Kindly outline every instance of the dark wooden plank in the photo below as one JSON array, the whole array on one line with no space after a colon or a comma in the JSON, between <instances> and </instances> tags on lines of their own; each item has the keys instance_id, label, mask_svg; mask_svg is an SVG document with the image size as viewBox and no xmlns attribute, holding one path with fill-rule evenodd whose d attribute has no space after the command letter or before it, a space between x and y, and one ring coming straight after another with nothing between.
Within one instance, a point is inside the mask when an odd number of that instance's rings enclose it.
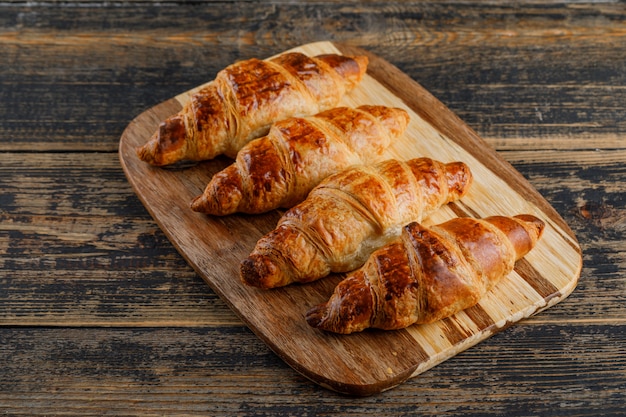
<instances>
[{"instance_id":1,"label":"dark wooden plank","mask_svg":"<svg viewBox=\"0 0 626 417\"><path fill-rule=\"evenodd\" d=\"M0 168L0 273L1 323L5 325L121 325L136 326L209 325L240 322L228 308L196 275L175 250L147 213L130 188L122 171L116 154L50 154L24 153L7 155Z\"/></svg>"},{"instance_id":2,"label":"dark wooden plank","mask_svg":"<svg viewBox=\"0 0 626 417\"><path fill-rule=\"evenodd\" d=\"M448 1L401 3L359 2L357 10L342 2L247 2L243 8L235 2L158 3L138 2L52 3L4 3L0 5L0 165L0 299L1 334L0 410L16 415L184 414L217 413L242 415L319 414L366 415L462 414L467 415L575 415L624 415L624 368L618 348L624 345L624 182L622 159L611 158L615 149L624 149L624 9L620 2L518 2L500 6L496 2ZM370 399L341 399L296 375L246 329L224 317L207 324L201 314L219 302L176 253L119 176L114 175L118 137L128 121L143 110L201 82L234 59L269 55L296 45L322 39L345 41L383 56L426 87L481 134L540 191L572 227L583 247L584 267L577 289L567 300L422 375L393 390ZM169 361L140 364L141 355L129 349L93 349L95 341L138 339L122 329L61 329L64 323L82 326L175 324L162 310L171 308L186 319L180 326L234 326L246 335L210 333L210 340L222 348L202 350L210 359L198 362L183 354ZM60 153L26 160L5 151L76 151L82 167L63 182L60 178L63 162L53 163ZM123 370L158 368L161 380L119 378ZM96 252L93 244L81 238L97 231L109 234L110 252ZM94 175L103 175L108 186L89 179L90 162L104 158L111 171L96 167ZM91 360L59 361L60 346L70 346L69 352ZM184 332L156 333L147 339L188 338ZM229 348L255 346L239 357L224 354ZM19 328L36 324L38 317L50 329ZM46 217L46 234L32 227ZM163 357L154 341L149 358ZM207 364L217 368L220 376L208 375ZM180 370L193 373L193 381L181 377ZM231 377L226 370L231 362L238 369ZM160 343L161 349L176 352L170 343ZM140 277L134 269L152 264ZM79 151L112 152L108 156ZM208 340L192 339L205 348ZM46 355L46 347L59 356Z\"/></svg>"},{"instance_id":3,"label":"dark wooden plank","mask_svg":"<svg viewBox=\"0 0 626 417\"><path fill-rule=\"evenodd\" d=\"M626 100L620 89L626 82L624 67L626 38L623 10L619 4L587 5L569 7L531 2L523 7L476 3L394 4L384 7L374 3L362 4L356 12L338 3L326 4L322 11L317 4L253 3L254 7L240 8L235 1L213 5L142 4L79 6L70 8L43 4L38 6L3 4L0 19L0 111L5 117L0 129L0 150L85 150L114 151L117 138L127 123L141 111L212 78L218 70L236 60L255 56L264 57L312 40L331 39L366 48L393 63L432 92L483 136L501 138L567 136L575 147L587 147L586 135L613 135L626 129L621 113Z\"/></svg>"},{"instance_id":4,"label":"dark wooden plank","mask_svg":"<svg viewBox=\"0 0 626 417\"><path fill-rule=\"evenodd\" d=\"M0 163L0 313L2 324L105 325L109 322L129 326L182 324L189 327L224 323L228 325L238 320L223 302L204 284L172 246L133 193L114 154L101 153L52 154L12 153ZM614 151L596 152L572 151L535 152L506 151L501 154L531 181L572 227L582 246L584 264L578 287L569 298L531 320L541 322L569 320L593 322L599 316L616 323L625 323L626 305L623 301L623 266L626 262L626 185L622 153Z\"/></svg>"},{"instance_id":5,"label":"dark wooden plank","mask_svg":"<svg viewBox=\"0 0 626 417\"><path fill-rule=\"evenodd\" d=\"M623 354L626 334L608 326L548 325L537 327L517 326L392 390L367 398L352 398L334 393L317 386L296 373L273 354L246 328L232 327L185 329L56 329L52 328L4 329L0 346L0 410L11 415L102 415L106 414L161 415L326 415L384 416L448 414L470 416L525 415L595 416L599 409L603 415L622 415L626 411L623 392L626 387L626 358Z\"/></svg>"},{"instance_id":6,"label":"dark wooden plank","mask_svg":"<svg viewBox=\"0 0 626 417\"><path fill-rule=\"evenodd\" d=\"M625 303L619 289L624 287L624 268L626 257L626 167L624 163L626 154L623 150L568 151L563 143L560 151L514 152L504 152L505 156L522 172L562 215L575 232L582 247L584 268L576 290L566 304L557 306L566 321L568 316L575 321L574 316L591 322L599 317L603 320L623 325L625 316L609 307ZM547 316L558 312L546 311ZM538 321L544 317L535 317Z\"/></svg>"}]
</instances>

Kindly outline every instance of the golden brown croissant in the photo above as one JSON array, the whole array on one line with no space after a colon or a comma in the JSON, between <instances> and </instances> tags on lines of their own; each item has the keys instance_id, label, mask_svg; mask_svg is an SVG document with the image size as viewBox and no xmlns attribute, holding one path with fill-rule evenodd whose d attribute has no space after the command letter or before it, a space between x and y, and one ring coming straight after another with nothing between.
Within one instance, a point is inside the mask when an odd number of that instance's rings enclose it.
<instances>
[{"instance_id":1,"label":"golden brown croissant","mask_svg":"<svg viewBox=\"0 0 626 417\"><path fill-rule=\"evenodd\" d=\"M513 270L515 262L527 254L536 244L544 229L544 222L530 214L511 217L495 216L479 220L471 218L457 218L430 228L426 228L415 222L406 225L400 238L374 252L361 268L350 273L337 287L327 303L316 306L307 313L306 320L311 326L328 331L345 334L361 331L369 327L389 330L403 328L416 323L429 323L446 317L476 304L493 285Z\"/></svg>"},{"instance_id":2,"label":"golden brown croissant","mask_svg":"<svg viewBox=\"0 0 626 417\"><path fill-rule=\"evenodd\" d=\"M139 158L153 165L162 166L185 160L197 161L211 159L221 154L234 158L238 150L251 140L265 135L273 122L294 116L308 116L336 106L344 94L354 88L361 80L367 68L368 60L366 56L351 57L333 54L328 54L309 57L301 53L294 52L283 54L268 60L251 59L231 65L218 73L214 81L191 96L190 100L180 112L164 121L149 141L137 151Z\"/></svg>"},{"instance_id":3,"label":"golden brown croissant","mask_svg":"<svg viewBox=\"0 0 626 417\"><path fill-rule=\"evenodd\" d=\"M459 198L467 192L472 177L468 166L461 162L447 164L427 158L418 158L407 161L387 160L371 166L355 166L328 177L312 190L306 199L286 212L279 221L277 227L258 241L252 253L241 264L241 278L246 284L262 288L270 288L282 286L295 282L310 282L326 276L331 272L345 272L360 267L374 250L400 235L403 226L412 221L420 221L444 204Z\"/></svg>"},{"instance_id":4,"label":"golden brown croissant","mask_svg":"<svg viewBox=\"0 0 626 417\"><path fill-rule=\"evenodd\" d=\"M289 208L305 199L309 192L326 177L350 166L377 162L387 147L404 132L409 121L409 114L402 109L379 106L361 106L356 109L341 107L332 109L307 118L291 118L278 122L271 127L267 136L251 141L239 151L235 163L213 176L204 193L193 201L191 207L195 211L216 215L227 215L235 212L260 213L281 207Z\"/></svg>"}]
</instances>

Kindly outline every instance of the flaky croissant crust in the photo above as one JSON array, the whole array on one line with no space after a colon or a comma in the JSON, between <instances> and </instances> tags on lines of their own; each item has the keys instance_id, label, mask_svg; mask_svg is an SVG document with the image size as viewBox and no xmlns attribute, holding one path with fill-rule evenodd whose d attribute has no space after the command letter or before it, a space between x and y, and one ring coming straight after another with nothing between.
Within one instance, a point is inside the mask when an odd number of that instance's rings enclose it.
<instances>
[{"instance_id":1,"label":"flaky croissant crust","mask_svg":"<svg viewBox=\"0 0 626 417\"><path fill-rule=\"evenodd\" d=\"M457 218L428 229L415 221L404 228L401 238L375 251L361 269L352 272L338 284L328 302L317 306L307 312L306 319L311 326L328 331L346 334L361 331L370 327L388 330L399 329L413 324L434 322L474 305L501 279L513 270L515 262L527 254L536 244L544 230L544 222L530 214L512 217L494 216L483 219Z\"/></svg>"},{"instance_id":2,"label":"flaky croissant crust","mask_svg":"<svg viewBox=\"0 0 626 417\"><path fill-rule=\"evenodd\" d=\"M360 267L372 251L398 236L403 225L411 221L422 220L443 205L462 197L468 190L473 178L468 166L461 162L444 163L427 158L417 158L408 161L388 160L369 166L355 166L327 178L314 189L304 201L286 212L280 219L276 229L261 238L250 255L241 265L241 277L244 283L261 288L272 288L287 285L294 282L310 282L326 276L331 272L344 272Z\"/></svg>"},{"instance_id":3,"label":"flaky croissant crust","mask_svg":"<svg viewBox=\"0 0 626 417\"><path fill-rule=\"evenodd\" d=\"M310 57L302 53L293 52L283 54L268 60L251 59L233 64L218 73L214 81L191 96L189 101L180 112L164 121L148 142L137 150L138 157L148 163L158 166L168 165L185 160L196 161L211 159L221 154L234 158L238 150L251 140L265 135L272 123L293 116L308 116L336 106L345 93L354 88L364 76L369 60L364 56L351 57L333 54L327 54Z\"/></svg>"},{"instance_id":4,"label":"flaky croissant crust","mask_svg":"<svg viewBox=\"0 0 626 417\"><path fill-rule=\"evenodd\" d=\"M267 136L251 141L240 150L233 164L214 175L202 194L191 203L192 210L213 215L227 215L235 212L252 213L261 213L278 208L289 208L304 200L310 191L326 177L354 165L374 163L381 159L384 151L405 131L409 121L409 114L403 109L380 106L364 105L357 108L337 107L307 118L289 118L273 124Z\"/></svg>"}]
</instances>

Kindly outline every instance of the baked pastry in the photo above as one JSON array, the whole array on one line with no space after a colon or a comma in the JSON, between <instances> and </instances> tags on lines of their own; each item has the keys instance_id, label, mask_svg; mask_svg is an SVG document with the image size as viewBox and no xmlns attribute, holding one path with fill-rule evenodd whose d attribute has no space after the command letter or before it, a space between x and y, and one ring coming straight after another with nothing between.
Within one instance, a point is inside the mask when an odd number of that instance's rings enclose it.
<instances>
[{"instance_id":1,"label":"baked pastry","mask_svg":"<svg viewBox=\"0 0 626 417\"><path fill-rule=\"evenodd\" d=\"M158 167L182 161L197 161L211 159L221 154L234 158L239 150L249 141L267 134L271 123L293 116L309 116L337 106L344 94L354 88L364 76L368 62L366 55L353 57L331 54L309 57L303 53L289 52L267 60L251 59L233 64L218 73L215 80L190 97L189 101L180 112L166 119L148 142L137 150L140 159Z\"/></svg>"},{"instance_id":2,"label":"baked pastry","mask_svg":"<svg viewBox=\"0 0 626 417\"><path fill-rule=\"evenodd\" d=\"M242 281L249 285L267 289L287 285L294 282L310 282L323 277L332 272L346 272L361 266L373 251L399 236L403 226L412 221L420 221L443 205L459 198L467 192L472 177L468 166L462 162L444 163L427 158L417 158L408 161L388 160L369 166L355 166L328 177L312 190L306 199L286 212L280 219L276 228L259 240L249 257L243 260L240 268Z\"/></svg>"},{"instance_id":3,"label":"baked pastry","mask_svg":"<svg viewBox=\"0 0 626 417\"><path fill-rule=\"evenodd\" d=\"M240 150L233 164L213 176L202 195L195 198L190 207L195 211L216 215L227 215L235 212L260 213L279 208L289 208L305 199L309 192L325 178L350 166L378 162L389 145L404 132L409 121L408 112L398 108L365 105L357 108L339 107L305 118L291 118L275 123L270 129L268 135L250 142Z\"/></svg>"},{"instance_id":4,"label":"baked pastry","mask_svg":"<svg viewBox=\"0 0 626 417\"><path fill-rule=\"evenodd\" d=\"M332 332L346 334L361 331L369 327L389 330L403 328L416 323L427 323L442 319L476 304L496 283L513 270L515 262L524 256L535 246L544 229L544 222L530 214L512 217L494 216L482 220L470 218L456 218L428 229L416 222L405 225L401 238L375 251L361 268L352 272L338 284L328 302L312 308L306 315L307 322L313 327Z\"/></svg>"}]
</instances>

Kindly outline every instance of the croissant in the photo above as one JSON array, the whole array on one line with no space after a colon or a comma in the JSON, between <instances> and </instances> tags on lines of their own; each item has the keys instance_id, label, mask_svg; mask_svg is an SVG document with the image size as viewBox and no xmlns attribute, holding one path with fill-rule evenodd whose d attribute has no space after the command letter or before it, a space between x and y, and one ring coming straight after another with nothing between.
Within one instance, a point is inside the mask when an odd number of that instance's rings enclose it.
<instances>
[{"instance_id":1,"label":"croissant","mask_svg":"<svg viewBox=\"0 0 626 417\"><path fill-rule=\"evenodd\" d=\"M459 198L467 192L472 179L468 166L462 162L444 163L427 158L417 158L405 162L392 159L368 166L355 166L328 177L315 187L304 201L290 209L281 217L276 228L259 240L249 257L243 260L240 266L241 279L246 284L264 289L284 286L294 282L310 282L323 277L332 272L346 272L361 266L373 251L399 235L404 225L412 221L420 221L441 206Z\"/></svg>"},{"instance_id":2,"label":"croissant","mask_svg":"<svg viewBox=\"0 0 626 417\"><path fill-rule=\"evenodd\" d=\"M189 101L180 112L166 119L147 143L136 151L140 159L155 166L161 166L183 161L197 161L211 159L222 153L234 159L238 150L251 140L266 135L271 123L293 116L309 116L336 106L344 94L354 88L364 76L368 62L366 55L353 57L331 54L309 57L303 53L289 52L268 60L251 59L230 65L218 73L215 80L190 97Z\"/></svg>"},{"instance_id":3,"label":"croissant","mask_svg":"<svg viewBox=\"0 0 626 417\"><path fill-rule=\"evenodd\" d=\"M235 163L213 176L202 195L198 196L191 204L192 210L215 215L227 215L235 212L260 213L281 207L289 208L305 199L309 192L326 177L352 165L373 163L378 160L389 145L404 132L409 121L409 114L402 109L379 106L361 106L356 109L345 107L334 108L307 118L291 118L278 122L271 127L267 136L251 141L239 151Z\"/></svg>"},{"instance_id":4,"label":"croissant","mask_svg":"<svg viewBox=\"0 0 626 417\"><path fill-rule=\"evenodd\" d=\"M429 323L449 316L474 305L502 278L513 270L515 262L524 256L535 246L544 229L544 222L532 215L521 215L513 217L494 216L481 220L470 218L457 218L428 229L416 222L406 225L400 238L374 252L361 268L352 272L338 284L328 302L312 308L306 315L307 322L313 327L332 332L346 334L361 331L369 327L389 330L403 328L416 323Z\"/></svg>"}]
</instances>

